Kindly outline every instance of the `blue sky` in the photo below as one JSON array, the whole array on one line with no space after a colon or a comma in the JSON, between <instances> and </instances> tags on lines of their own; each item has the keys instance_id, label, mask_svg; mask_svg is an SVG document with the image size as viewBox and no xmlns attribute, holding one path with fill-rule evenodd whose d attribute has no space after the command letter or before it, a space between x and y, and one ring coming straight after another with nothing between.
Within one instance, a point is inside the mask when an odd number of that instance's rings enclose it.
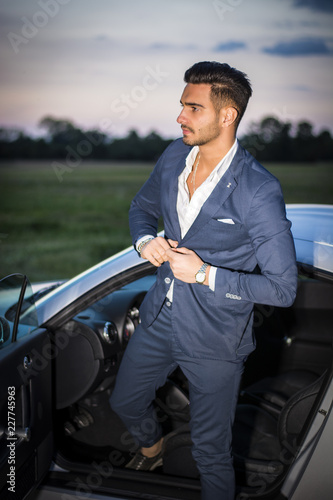
<instances>
[{"instance_id":1,"label":"blue sky","mask_svg":"<svg viewBox=\"0 0 333 500\"><path fill-rule=\"evenodd\" d=\"M239 133L246 131L252 121L256 121L267 115L275 115L279 120L297 122L305 119L314 124L317 130L328 128L333 132L333 1L322 0L62 0L0 0L0 50L1 62L0 125L19 127L28 131L43 132L37 128L39 120L47 115L69 119L83 128L97 128L113 135L124 135L133 127L144 135L153 129L162 135L175 137L181 135L176 119L180 109L179 100L184 86L183 79L184 71L195 62L202 60L215 60L228 63L247 73L253 85L254 92Z\"/></svg>"}]
</instances>

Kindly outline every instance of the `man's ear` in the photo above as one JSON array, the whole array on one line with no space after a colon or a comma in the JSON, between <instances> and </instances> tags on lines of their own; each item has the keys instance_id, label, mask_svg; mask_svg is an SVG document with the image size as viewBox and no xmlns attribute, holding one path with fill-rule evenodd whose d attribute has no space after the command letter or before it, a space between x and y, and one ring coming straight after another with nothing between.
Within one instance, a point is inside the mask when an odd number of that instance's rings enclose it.
<instances>
[{"instance_id":1,"label":"man's ear","mask_svg":"<svg viewBox=\"0 0 333 500\"><path fill-rule=\"evenodd\" d=\"M221 121L222 127L229 127L234 124L237 119L238 115L238 111L233 107L231 106L227 106L221 110Z\"/></svg>"}]
</instances>

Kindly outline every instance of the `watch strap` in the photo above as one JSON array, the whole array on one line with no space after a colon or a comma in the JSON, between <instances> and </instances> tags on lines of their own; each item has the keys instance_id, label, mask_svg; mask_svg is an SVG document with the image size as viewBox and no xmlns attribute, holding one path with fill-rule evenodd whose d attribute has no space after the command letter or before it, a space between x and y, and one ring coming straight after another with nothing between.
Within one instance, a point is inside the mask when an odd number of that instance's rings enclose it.
<instances>
[{"instance_id":1,"label":"watch strap","mask_svg":"<svg viewBox=\"0 0 333 500\"><path fill-rule=\"evenodd\" d=\"M197 272L195 276L196 277L196 281L197 283L201 284L204 282L198 281L197 280L197 275L200 273L205 273L206 270L208 266L208 263L203 263L203 264Z\"/></svg>"}]
</instances>

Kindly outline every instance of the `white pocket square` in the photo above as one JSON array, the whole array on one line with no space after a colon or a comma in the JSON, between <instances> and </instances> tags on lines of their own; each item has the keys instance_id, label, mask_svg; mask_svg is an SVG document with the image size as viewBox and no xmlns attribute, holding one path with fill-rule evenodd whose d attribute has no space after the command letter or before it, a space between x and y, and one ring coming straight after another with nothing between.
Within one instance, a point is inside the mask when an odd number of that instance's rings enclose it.
<instances>
[{"instance_id":1,"label":"white pocket square","mask_svg":"<svg viewBox=\"0 0 333 500\"><path fill-rule=\"evenodd\" d=\"M233 220L231 219L225 218L227 219L216 219L220 222L228 224L235 224Z\"/></svg>"}]
</instances>

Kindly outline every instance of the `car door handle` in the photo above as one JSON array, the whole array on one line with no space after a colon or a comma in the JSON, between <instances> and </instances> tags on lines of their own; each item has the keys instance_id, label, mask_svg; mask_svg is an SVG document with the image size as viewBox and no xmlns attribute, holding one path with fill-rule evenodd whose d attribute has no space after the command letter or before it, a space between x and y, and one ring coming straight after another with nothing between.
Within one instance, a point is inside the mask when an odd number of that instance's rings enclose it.
<instances>
[{"instance_id":1,"label":"car door handle","mask_svg":"<svg viewBox=\"0 0 333 500\"><path fill-rule=\"evenodd\" d=\"M23 364L24 369L26 370L31 367L32 363L32 361L29 355L28 355L24 357Z\"/></svg>"}]
</instances>

